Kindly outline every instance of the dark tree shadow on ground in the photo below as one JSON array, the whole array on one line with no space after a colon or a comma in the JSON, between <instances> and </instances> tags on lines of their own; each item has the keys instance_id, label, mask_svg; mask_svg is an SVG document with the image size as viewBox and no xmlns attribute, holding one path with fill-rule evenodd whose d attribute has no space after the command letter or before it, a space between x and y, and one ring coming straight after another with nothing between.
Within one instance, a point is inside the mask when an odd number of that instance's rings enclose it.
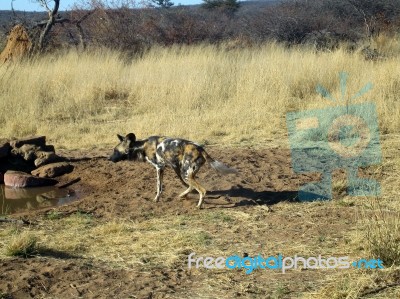
<instances>
[{"instance_id":1,"label":"dark tree shadow on ground","mask_svg":"<svg viewBox=\"0 0 400 299\"><path fill-rule=\"evenodd\" d=\"M210 191L206 194L212 198L220 197L233 198L237 197L241 198L234 206L263 205L273 205L283 201L292 202L298 202L298 191L255 191L249 188L239 187L234 187L228 190L222 190Z\"/></svg>"},{"instance_id":2,"label":"dark tree shadow on ground","mask_svg":"<svg viewBox=\"0 0 400 299\"><path fill-rule=\"evenodd\" d=\"M59 259L74 259L81 258L81 257L76 255L54 249L49 248L39 247L37 251L38 251L36 255L35 256L47 257L51 257Z\"/></svg>"},{"instance_id":3,"label":"dark tree shadow on ground","mask_svg":"<svg viewBox=\"0 0 400 299\"><path fill-rule=\"evenodd\" d=\"M71 158L64 158L66 162L79 162L83 161L98 160L107 160L108 158L109 157L101 156L97 156L93 157L87 157Z\"/></svg>"}]
</instances>

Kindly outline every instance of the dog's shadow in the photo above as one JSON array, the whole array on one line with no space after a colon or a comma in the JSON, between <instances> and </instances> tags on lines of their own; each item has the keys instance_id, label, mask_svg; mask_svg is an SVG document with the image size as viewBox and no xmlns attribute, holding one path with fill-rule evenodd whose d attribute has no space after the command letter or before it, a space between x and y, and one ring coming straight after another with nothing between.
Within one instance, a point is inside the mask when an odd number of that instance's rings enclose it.
<instances>
[{"instance_id":1,"label":"dog's shadow","mask_svg":"<svg viewBox=\"0 0 400 299\"><path fill-rule=\"evenodd\" d=\"M290 202L298 202L298 191L255 191L251 189L240 186L237 186L227 190L219 190L211 191L207 192L206 198L211 199L219 198L224 197L229 202L229 198L241 198L233 204L229 204L229 207L233 207L255 205L273 205L283 201ZM223 205L228 205L226 204L220 204Z\"/></svg>"}]
</instances>

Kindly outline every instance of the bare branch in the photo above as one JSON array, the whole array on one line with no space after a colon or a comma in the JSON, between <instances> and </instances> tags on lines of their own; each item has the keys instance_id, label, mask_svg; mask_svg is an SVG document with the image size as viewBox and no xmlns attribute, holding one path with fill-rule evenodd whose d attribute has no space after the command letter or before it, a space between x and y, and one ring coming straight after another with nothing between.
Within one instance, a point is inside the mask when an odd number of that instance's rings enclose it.
<instances>
[{"instance_id":1,"label":"bare branch","mask_svg":"<svg viewBox=\"0 0 400 299\"><path fill-rule=\"evenodd\" d=\"M54 20L54 24L70 23L71 21L70 19L66 18L59 18ZM49 20L42 20L44 21L37 22L35 26L33 27L42 27L46 25L47 25L48 21Z\"/></svg>"},{"instance_id":2,"label":"bare branch","mask_svg":"<svg viewBox=\"0 0 400 299\"><path fill-rule=\"evenodd\" d=\"M97 9L96 7L94 10L89 11L85 14L76 22L76 26L78 30L79 34L79 41L82 48L85 49L86 47L84 36L84 32L82 27L81 24L84 20L85 20L91 15L98 10Z\"/></svg>"},{"instance_id":3,"label":"bare branch","mask_svg":"<svg viewBox=\"0 0 400 299\"><path fill-rule=\"evenodd\" d=\"M38 2L42 7L46 9L50 16L51 10L52 9L50 9L46 0L37 0Z\"/></svg>"},{"instance_id":4,"label":"bare branch","mask_svg":"<svg viewBox=\"0 0 400 299\"><path fill-rule=\"evenodd\" d=\"M13 16L16 20L17 16L17 15L14 9L13 4L13 2L16 0L11 0L11 8L13 15Z\"/></svg>"},{"instance_id":5,"label":"bare branch","mask_svg":"<svg viewBox=\"0 0 400 299\"><path fill-rule=\"evenodd\" d=\"M37 0L48 9L49 15L49 19L48 19L46 24L40 35L38 43L38 51L42 51L44 46L44 41L49 32L54 24L55 24L56 18L57 13L59 8L60 0L53 0L54 2L54 6L52 10L49 9L46 0Z\"/></svg>"}]
</instances>

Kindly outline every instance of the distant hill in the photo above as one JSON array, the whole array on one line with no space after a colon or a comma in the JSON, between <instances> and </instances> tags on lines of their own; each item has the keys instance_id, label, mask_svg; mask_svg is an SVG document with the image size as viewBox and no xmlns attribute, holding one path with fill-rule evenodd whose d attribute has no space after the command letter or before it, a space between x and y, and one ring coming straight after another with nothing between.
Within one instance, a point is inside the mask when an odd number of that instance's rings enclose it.
<instances>
[{"instance_id":1,"label":"distant hill","mask_svg":"<svg viewBox=\"0 0 400 299\"><path fill-rule=\"evenodd\" d=\"M346 0L330 1L286 0L253 0L240 2L240 8L234 11L227 6L206 9L200 5L179 5L179 0L172 0L176 5L170 8L100 9L89 12L84 10L59 12L60 17L72 20L53 27L46 41L48 50L70 47L104 47L121 50L130 53L139 53L155 45L168 46L174 44L194 44L203 42L215 44L227 41L231 42L232 47L243 47L273 40L291 45L298 44L308 44L318 49L333 49L343 42L353 45L359 41L383 32L389 34L400 32L400 3L388 0L374 0L358 3L358 10ZM30 29L39 21L46 20L47 16L45 12L0 11L0 47L4 46L6 34L15 23L22 23ZM30 30L31 36L37 38L39 30ZM77 20L83 20L82 24Z\"/></svg>"},{"instance_id":2,"label":"distant hill","mask_svg":"<svg viewBox=\"0 0 400 299\"><path fill-rule=\"evenodd\" d=\"M4 32L8 30L16 21L21 21L33 24L38 21L39 21L47 18L47 12L25 11L18 11L18 10L14 12L10 10L0 10L0 32ZM240 1L241 6L239 10L242 13L251 10L255 10L261 7L266 7L264 6L276 4L283 1L281 0L250 0L248 1ZM175 1L175 6L171 7L171 9L184 7L197 9L201 7L201 4L195 5L183 5L179 6L177 1ZM62 15L66 13L66 11L60 11L59 13Z\"/></svg>"},{"instance_id":3,"label":"distant hill","mask_svg":"<svg viewBox=\"0 0 400 299\"><path fill-rule=\"evenodd\" d=\"M33 23L33 22L41 20L47 17L47 13L43 12L33 12L15 11L15 12L8 10L0 10L0 29L3 30L3 28L11 26L17 21L29 21Z\"/></svg>"},{"instance_id":4,"label":"distant hill","mask_svg":"<svg viewBox=\"0 0 400 299\"><path fill-rule=\"evenodd\" d=\"M22 11L0 10L0 47L2 48L5 43L7 34L12 27L17 23L21 23L25 24L29 26L33 26L34 24L47 18L47 12L26 11ZM241 6L237 13L242 15L245 14L255 12L261 8L281 2L283 0L251 0L249 1L244 1L240 2ZM175 1L175 5L169 9L180 9L184 7L191 10L192 9L196 10L201 8L201 4L195 5L178 5L179 1ZM61 11L58 13L62 16L66 16L69 11Z\"/></svg>"}]
</instances>

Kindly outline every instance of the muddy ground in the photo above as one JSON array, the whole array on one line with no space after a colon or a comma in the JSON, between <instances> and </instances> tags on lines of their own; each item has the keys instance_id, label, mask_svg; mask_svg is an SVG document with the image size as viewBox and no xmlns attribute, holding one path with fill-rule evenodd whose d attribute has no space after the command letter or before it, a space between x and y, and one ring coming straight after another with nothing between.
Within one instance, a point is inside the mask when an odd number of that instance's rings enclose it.
<instances>
[{"instance_id":1,"label":"muddy ground","mask_svg":"<svg viewBox=\"0 0 400 299\"><path fill-rule=\"evenodd\" d=\"M315 245L320 235L331 240L330 247L341 246L345 241L345 232L355 227L355 210L350 206L333 205L329 203L316 206L297 202L297 190L302 183L318 179L318 174L295 174L292 170L289 150L279 149L226 149L211 146L208 151L213 157L237 169L238 175L220 176L207 165L198 173L199 180L209 191L202 210L195 209L199 196L192 192L189 199L181 200L176 197L185 189L170 168L165 172L164 191L160 203L153 203L156 186L155 170L150 164L125 161L114 164L105 159L111 149L79 150L63 151L58 153L70 159L75 167L75 171L62 177L61 184L79 177L80 181L72 186L79 196L79 200L68 205L56 208L50 208L11 216L29 220L33 226L49 212L55 210L66 215L76 212L88 213L102 223L120 218L141 222L151 218L175 215L197 216L210 211L234 209L250 215L258 215L260 224L256 233L239 226L233 234L239 241L247 240L252 244L281 250L294 244ZM239 271L232 271L225 276L209 270L188 270L185 258L173 268L161 266L149 269L145 267L116 268L94 258L90 259L58 252L49 252L32 258L1 258L0 263L0 298L234 298L293 298L321 287L320 281L329 273L322 271L295 271L285 274L273 271L259 272L247 275ZM224 229L217 223L211 221L207 230L218 235ZM279 247L271 247L275 242ZM2 223L3 228L10 224Z\"/></svg>"}]
</instances>

